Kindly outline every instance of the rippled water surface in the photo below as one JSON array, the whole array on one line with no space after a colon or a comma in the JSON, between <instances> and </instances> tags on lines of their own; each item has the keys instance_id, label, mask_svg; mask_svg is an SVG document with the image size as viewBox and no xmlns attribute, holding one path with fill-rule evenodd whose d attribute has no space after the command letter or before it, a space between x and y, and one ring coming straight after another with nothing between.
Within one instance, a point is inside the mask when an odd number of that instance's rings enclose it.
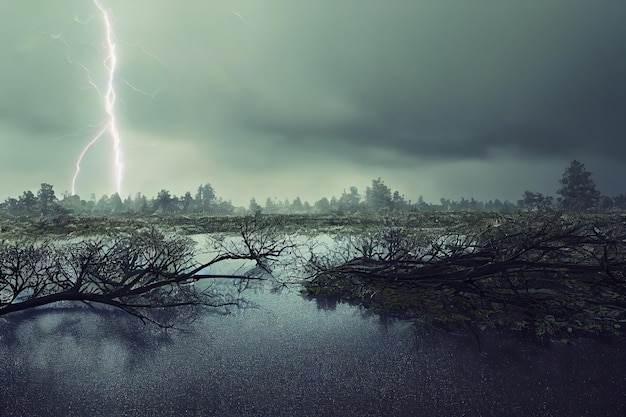
<instances>
[{"instance_id":1,"label":"rippled water surface","mask_svg":"<svg viewBox=\"0 0 626 417\"><path fill-rule=\"evenodd\" d=\"M625 415L624 344L581 340L572 344L523 342L515 338L494 334L475 336L452 335L418 328L409 323L388 323L345 304L323 308L295 293L276 294L260 292L252 296L259 308L240 310L229 316L205 314L184 332L169 331L167 335L152 326L143 326L138 320L116 313L95 313L86 308L47 309L43 314L14 315L0 321L0 416L141 415L288 416L513 415L528 416Z\"/></svg>"}]
</instances>

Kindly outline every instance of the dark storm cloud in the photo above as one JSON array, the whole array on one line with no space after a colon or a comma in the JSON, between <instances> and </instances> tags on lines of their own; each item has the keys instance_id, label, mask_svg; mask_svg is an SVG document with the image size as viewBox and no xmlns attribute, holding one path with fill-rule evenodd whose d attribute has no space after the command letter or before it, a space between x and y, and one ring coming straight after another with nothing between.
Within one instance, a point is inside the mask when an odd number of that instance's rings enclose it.
<instances>
[{"instance_id":1,"label":"dark storm cloud","mask_svg":"<svg viewBox=\"0 0 626 417\"><path fill-rule=\"evenodd\" d=\"M273 94L283 95L282 101L271 95L249 96L242 104L242 122L255 129L293 139L299 145L308 141L316 146L320 140L349 142L357 146L385 147L417 156L440 158L489 157L494 150L511 151L523 156L589 153L615 158L625 158L626 106L626 55L622 53L626 30L620 23L625 7L615 4L553 2L548 4L491 4L487 7L442 6L434 9L423 3L393 3L362 19L358 9L349 11L332 6L330 16L340 14L341 19L331 19L324 15L311 20L324 29L318 46L305 53L294 48L284 59L301 74L300 85L290 85L279 80ZM342 118L329 118L313 87L321 83L353 112ZM308 72L297 60L307 57ZM304 23L300 31L312 30Z\"/></svg>"},{"instance_id":2,"label":"dark storm cloud","mask_svg":"<svg viewBox=\"0 0 626 417\"><path fill-rule=\"evenodd\" d=\"M626 156L626 53L626 2L598 2L573 0L508 2L482 1L392 1L365 0L327 1L202 1L170 2L106 0L114 15L120 57L116 84L128 186L134 191L170 187L176 194L210 180L219 189L235 189L245 204L251 193L263 188L266 195L284 194L269 190L271 184L291 197L301 189L293 173L310 189L311 199L341 191L352 181L361 187L380 175L402 188L438 197L477 185L474 195L492 198L494 189L507 191L512 200L527 188L547 192L545 177L552 176L555 182L570 159L588 161L606 193L624 191L614 170ZM103 80L102 24L91 1L75 0L58 3L36 0L8 4L0 15L0 137L12 162L29 156L29 165L52 173L44 179L66 189L78 154L95 129L80 129L103 121L104 108L96 90L90 87L86 72L66 58L86 65L97 83ZM102 143L90 152L81 175L83 181L91 180L96 190L108 161L110 143ZM31 178L33 170L5 163L18 178ZM485 184L484 178L507 178L508 184ZM321 186L335 178L342 185L330 191ZM415 178L434 178L430 184L415 184ZM453 181L463 175L469 182L462 187ZM69 47L52 36L61 34ZM294 178L292 185L275 178ZM516 173L501 174L515 165Z\"/></svg>"},{"instance_id":3,"label":"dark storm cloud","mask_svg":"<svg viewBox=\"0 0 626 417\"><path fill-rule=\"evenodd\" d=\"M62 28L72 21L73 14L63 16L63 12L58 6L35 1L36 2L6 5L0 18L0 49L2 56L0 63L0 120L29 133L28 137L40 135L61 136L83 125L85 120L89 120L88 113L89 106L97 102L92 93L87 93L85 85L76 83L77 78L83 83L87 80L85 73L67 61L67 49L61 40L51 38L63 32ZM69 30L66 36L83 36L83 29L80 25ZM76 6L78 2L67 2L68 7Z\"/></svg>"}]
</instances>

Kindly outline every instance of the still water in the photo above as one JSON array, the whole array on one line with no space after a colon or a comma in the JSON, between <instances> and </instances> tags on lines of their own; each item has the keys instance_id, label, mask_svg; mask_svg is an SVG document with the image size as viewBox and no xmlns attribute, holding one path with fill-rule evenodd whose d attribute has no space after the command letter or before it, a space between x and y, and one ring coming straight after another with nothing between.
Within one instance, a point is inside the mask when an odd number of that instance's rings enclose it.
<instances>
[{"instance_id":1,"label":"still water","mask_svg":"<svg viewBox=\"0 0 626 417\"><path fill-rule=\"evenodd\" d=\"M251 296L258 307L233 311L231 315L205 314L184 330L164 332L118 313L91 312L89 308L76 306L48 309L41 314L22 314L0 319L0 416L259 416L541 416L626 415L624 342L578 340L571 344L527 342L511 336L481 333L480 337L448 334L417 327L410 323L384 321L349 305L322 306L293 292L277 294L260 290Z\"/></svg>"}]
</instances>

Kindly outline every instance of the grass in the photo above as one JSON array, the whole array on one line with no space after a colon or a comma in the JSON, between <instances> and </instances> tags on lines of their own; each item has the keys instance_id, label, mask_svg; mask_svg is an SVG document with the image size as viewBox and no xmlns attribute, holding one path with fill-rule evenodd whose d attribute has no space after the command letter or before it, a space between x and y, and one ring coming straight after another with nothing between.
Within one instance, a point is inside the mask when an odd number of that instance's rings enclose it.
<instances>
[{"instance_id":1,"label":"grass","mask_svg":"<svg viewBox=\"0 0 626 417\"><path fill-rule=\"evenodd\" d=\"M184 234L221 233L238 232L246 216L218 216L198 214L185 214L169 215L157 214L145 216L139 215L76 215L70 214L56 217L37 217L0 215L0 237L5 239L74 236L87 236L107 234L117 231L134 230L145 227L156 226L166 230ZM412 228L445 228L472 218L490 219L497 215L489 213L429 213L409 212L392 215L381 216L374 214L332 215L312 215L304 214L282 215L277 214L261 215L262 219L268 223L280 226L287 233L303 232L309 235L320 233L358 233L383 225Z\"/></svg>"}]
</instances>

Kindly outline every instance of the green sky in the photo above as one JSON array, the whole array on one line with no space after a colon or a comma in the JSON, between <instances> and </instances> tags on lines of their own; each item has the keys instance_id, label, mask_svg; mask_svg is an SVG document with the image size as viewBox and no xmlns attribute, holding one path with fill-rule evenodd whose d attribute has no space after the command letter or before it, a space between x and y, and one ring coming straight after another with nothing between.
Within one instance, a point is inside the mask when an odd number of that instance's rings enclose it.
<instances>
[{"instance_id":1,"label":"green sky","mask_svg":"<svg viewBox=\"0 0 626 417\"><path fill-rule=\"evenodd\" d=\"M337 195L354 184L362 191L377 176L414 201L420 193L430 200L464 197L518 199L526 189L554 194L563 170L574 157L586 163L602 192L612 195L625 191L626 129L626 2L617 1L480 1L360 0L328 1L101 0L113 12L118 58L116 112L122 137L124 172L122 195L155 194L163 187L178 195L209 181L220 196L245 206L250 197L301 197L312 202L322 196ZM70 189L77 156L107 118L102 99L88 77L103 91L106 79L103 19L91 0L0 0L0 144L0 200L51 182L58 194ZM85 155L75 189L83 197L115 192L111 137L104 135Z\"/></svg>"}]
</instances>

